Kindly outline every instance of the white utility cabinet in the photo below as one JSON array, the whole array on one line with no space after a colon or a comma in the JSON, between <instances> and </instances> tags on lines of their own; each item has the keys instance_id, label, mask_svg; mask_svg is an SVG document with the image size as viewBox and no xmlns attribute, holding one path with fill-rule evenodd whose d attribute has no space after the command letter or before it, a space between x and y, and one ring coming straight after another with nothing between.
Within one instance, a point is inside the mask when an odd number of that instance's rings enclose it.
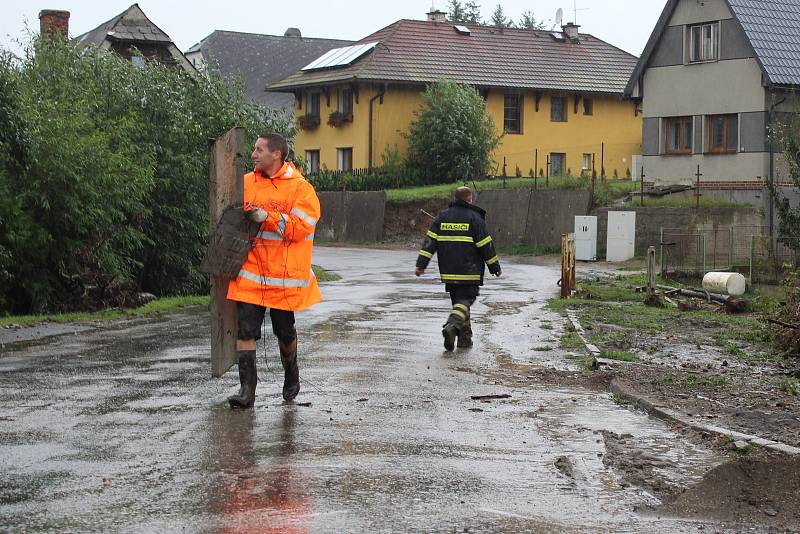
<instances>
[{"instance_id":1,"label":"white utility cabinet","mask_svg":"<svg viewBox=\"0 0 800 534\"><path fill-rule=\"evenodd\" d=\"M597 216L576 216L574 233L575 239L576 260L583 261L597 261Z\"/></svg>"},{"instance_id":2,"label":"white utility cabinet","mask_svg":"<svg viewBox=\"0 0 800 534\"><path fill-rule=\"evenodd\" d=\"M608 211L607 238L607 261L611 262L624 261L634 258L635 253L635 234L636 212L630 211L626 212L620 211Z\"/></svg>"}]
</instances>

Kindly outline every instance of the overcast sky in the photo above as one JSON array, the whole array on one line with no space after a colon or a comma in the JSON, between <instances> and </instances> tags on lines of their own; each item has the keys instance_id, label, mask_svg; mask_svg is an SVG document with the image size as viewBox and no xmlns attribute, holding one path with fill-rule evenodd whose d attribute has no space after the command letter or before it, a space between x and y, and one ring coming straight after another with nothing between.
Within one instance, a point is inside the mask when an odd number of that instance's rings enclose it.
<instances>
[{"instance_id":1,"label":"overcast sky","mask_svg":"<svg viewBox=\"0 0 800 534\"><path fill-rule=\"evenodd\" d=\"M431 0L376 1L372 0L299 0L276 2L272 0L139 0L139 5L151 20L170 36L183 52L215 30L225 30L282 35L287 27L299 27L303 36L358 40L400 19L424 19L431 6ZM664 5L666 0L505 0L501 3L507 17L517 20L523 11L530 10L540 19L553 23L558 8L564 8L564 22L573 21L575 2L577 1L577 20L582 32L589 33L631 53L640 55ZM74 37L92 29L128 8L133 0L0 0L0 46L18 53L20 49L14 42L26 39L26 27L37 33L39 28L38 13L43 9L57 9L71 11L70 36ZM479 1L484 18L489 19L497 4L496 0ZM433 0L437 9L446 11L448 2L444 0Z\"/></svg>"}]
</instances>

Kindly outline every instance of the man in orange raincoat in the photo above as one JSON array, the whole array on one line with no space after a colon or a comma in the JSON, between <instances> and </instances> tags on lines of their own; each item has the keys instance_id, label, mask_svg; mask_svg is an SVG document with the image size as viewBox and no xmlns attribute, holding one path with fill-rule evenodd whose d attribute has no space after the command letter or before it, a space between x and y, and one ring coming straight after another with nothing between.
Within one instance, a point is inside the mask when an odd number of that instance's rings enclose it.
<instances>
[{"instance_id":1,"label":"man in orange raincoat","mask_svg":"<svg viewBox=\"0 0 800 534\"><path fill-rule=\"evenodd\" d=\"M322 297L311 264L315 228L321 214L319 200L313 187L292 163L286 161L289 146L282 136L270 133L259 136L252 154L254 171L244 176L244 207L248 216L260 224L260 231L251 240L251 248L237 278L230 281L227 298L237 302L238 328L236 345L240 383L239 393L228 399L232 408L249 408L254 405L257 380L256 359L256 342L260 337L261 326L268 308L274 334L278 339L281 360L285 373L282 395L288 401L295 398L300 388L294 311L305 309L320 301Z\"/></svg>"}]
</instances>

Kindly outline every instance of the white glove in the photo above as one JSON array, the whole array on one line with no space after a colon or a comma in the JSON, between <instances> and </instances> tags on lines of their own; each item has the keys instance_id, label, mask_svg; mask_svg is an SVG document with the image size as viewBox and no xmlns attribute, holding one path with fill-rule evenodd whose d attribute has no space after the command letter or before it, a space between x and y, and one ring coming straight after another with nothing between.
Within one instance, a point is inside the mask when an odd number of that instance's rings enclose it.
<instances>
[{"instance_id":1,"label":"white glove","mask_svg":"<svg viewBox=\"0 0 800 534\"><path fill-rule=\"evenodd\" d=\"M248 212L248 215L251 220L258 223L262 223L268 218L268 213L264 210L260 208L254 208Z\"/></svg>"}]
</instances>

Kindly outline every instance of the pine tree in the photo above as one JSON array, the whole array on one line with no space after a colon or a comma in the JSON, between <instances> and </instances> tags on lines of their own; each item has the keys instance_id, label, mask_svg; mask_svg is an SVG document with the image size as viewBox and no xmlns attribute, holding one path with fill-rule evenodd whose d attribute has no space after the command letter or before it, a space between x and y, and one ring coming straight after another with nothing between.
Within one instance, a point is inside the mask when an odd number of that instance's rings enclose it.
<instances>
[{"instance_id":1,"label":"pine tree","mask_svg":"<svg viewBox=\"0 0 800 534\"><path fill-rule=\"evenodd\" d=\"M507 18L505 14L501 4L498 3L492 15L491 20L491 25L502 28L513 27L513 21Z\"/></svg>"},{"instance_id":2,"label":"pine tree","mask_svg":"<svg viewBox=\"0 0 800 534\"><path fill-rule=\"evenodd\" d=\"M545 29L545 22L542 20L537 20L532 10L527 10L521 14L517 27L521 29L529 29L533 30L540 29Z\"/></svg>"},{"instance_id":3,"label":"pine tree","mask_svg":"<svg viewBox=\"0 0 800 534\"><path fill-rule=\"evenodd\" d=\"M468 22L466 19L466 15L464 7L460 1L461 0L450 0L448 7L448 20L454 23L463 23Z\"/></svg>"},{"instance_id":4,"label":"pine tree","mask_svg":"<svg viewBox=\"0 0 800 534\"><path fill-rule=\"evenodd\" d=\"M470 0L464 4L464 22L474 24L483 24L483 20L480 12L481 8L479 4L473 0Z\"/></svg>"}]
</instances>

